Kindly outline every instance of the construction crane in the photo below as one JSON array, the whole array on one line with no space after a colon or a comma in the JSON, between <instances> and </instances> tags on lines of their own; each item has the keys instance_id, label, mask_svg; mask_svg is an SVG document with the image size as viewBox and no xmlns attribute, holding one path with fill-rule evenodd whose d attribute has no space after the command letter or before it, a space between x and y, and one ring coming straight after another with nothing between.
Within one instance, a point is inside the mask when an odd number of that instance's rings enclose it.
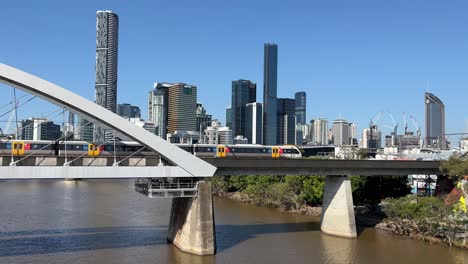
<instances>
[{"instance_id":1,"label":"construction crane","mask_svg":"<svg viewBox=\"0 0 468 264\"><path fill-rule=\"evenodd\" d=\"M396 123L394 118L392 114L390 112L389 115L393 123L394 127L392 128L394 131L395 138L397 135L398 123Z\"/></svg>"},{"instance_id":2,"label":"construction crane","mask_svg":"<svg viewBox=\"0 0 468 264\"><path fill-rule=\"evenodd\" d=\"M403 112L403 119L404 131L404 135L407 135L408 125L406 119L406 114L407 113Z\"/></svg>"},{"instance_id":3,"label":"construction crane","mask_svg":"<svg viewBox=\"0 0 468 264\"><path fill-rule=\"evenodd\" d=\"M415 128L417 132L417 136L420 137L421 135L421 129L418 124L415 117L413 116L415 115L410 114L410 117L412 121L413 125Z\"/></svg>"},{"instance_id":4,"label":"construction crane","mask_svg":"<svg viewBox=\"0 0 468 264\"><path fill-rule=\"evenodd\" d=\"M377 144L376 140L374 140L373 134L374 128L376 131L377 127L376 124L380 119L382 117L383 113L381 110L374 118L370 120L369 127L369 131L370 137L368 140L368 142L367 147L370 149L377 149Z\"/></svg>"},{"instance_id":5,"label":"construction crane","mask_svg":"<svg viewBox=\"0 0 468 264\"><path fill-rule=\"evenodd\" d=\"M383 112L379 112L370 122L370 123L369 127L371 128L375 126L378 121L380 120L383 115Z\"/></svg>"}]
</instances>

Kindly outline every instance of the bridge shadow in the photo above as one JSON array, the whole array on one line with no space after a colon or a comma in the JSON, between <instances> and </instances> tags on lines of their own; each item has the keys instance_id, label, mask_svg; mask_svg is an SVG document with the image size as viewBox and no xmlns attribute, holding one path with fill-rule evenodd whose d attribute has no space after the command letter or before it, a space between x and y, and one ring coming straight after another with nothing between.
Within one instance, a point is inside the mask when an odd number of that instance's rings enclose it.
<instances>
[{"instance_id":1,"label":"bridge shadow","mask_svg":"<svg viewBox=\"0 0 468 264\"><path fill-rule=\"evenodd\" d=\"M216 225L217 252L222 252L245 241L256 237L257 236L267 234L289 233L296 232L320 231L320 224L316 222L299 222L295 223L285 223L265 224L243 225Z\"/></svg>"},{"instance_id":2,"label":"bridge shadow","mask_svg":"<svg viewBox=\"0 0 468 264\"><path fill-rule=\"evenodd\" d=\"M0 257L41 254L45 254L107 249L127 248L133 247L167 245L167 238L166 240L168 226L145 226L135 227L123 226L121 227L88 228L62 229L38 230L6 232L0 232ZM300 222L300 223L259 224L251 225L216 225L217 252L222 252L247 240L263 234L315 231L320 230L319 224L315 223Z\"/></svg>"}]
</instances>

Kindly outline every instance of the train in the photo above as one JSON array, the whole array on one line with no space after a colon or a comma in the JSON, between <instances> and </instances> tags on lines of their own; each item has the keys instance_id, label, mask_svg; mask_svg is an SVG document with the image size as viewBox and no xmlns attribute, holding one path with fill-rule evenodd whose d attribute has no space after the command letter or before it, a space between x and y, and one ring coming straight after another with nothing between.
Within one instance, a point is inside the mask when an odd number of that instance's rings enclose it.
<instances>
[{"instance_id":1,"label":"train","mask_svg":"<svg viewBox=\"0 0 468 264\"><path fill-rule=\"evenodd\" d=\"M0 140L0 154L5 155L21 156L33 153L36 155L48 156L52 155L57 156L62 156L66 155L71 157L86 156L92 157L103 156L127 156L136 152L138 156L155 156L154 152L144 148L137 142L123 141L109 142L101 145L82 141L66 141L26 140ZM222 144L215 145L209 144L173 144L198 157L234 158L249 157L290 158L301 158L302 154L298 147L294 145L288 145L272 146L245 144L228 145Z\"/></svg>"}]
</instances>

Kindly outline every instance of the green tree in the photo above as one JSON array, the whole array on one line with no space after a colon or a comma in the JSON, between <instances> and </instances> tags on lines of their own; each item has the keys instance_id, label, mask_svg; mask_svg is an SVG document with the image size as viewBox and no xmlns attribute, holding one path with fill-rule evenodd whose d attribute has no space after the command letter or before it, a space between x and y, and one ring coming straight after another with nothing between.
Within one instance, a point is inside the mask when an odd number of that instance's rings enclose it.
<instances>
[{"instance_id":1,"label":"green tree","mask_svg":"<svg viewBox=\"0 0 468 264\"><path fill-rule=\"evenodd\" d=\"M444 161L441 162L441 165L440 170L451 178L456 180L466 175L468 175L468 162L467 158L463 158L459 156L455 155L452 155L448 160Z\"/></svg>"},{"instance_id":2,"label":"green tree","mask_svg":"<svg viewBox=\"0 0 468 264\"><path fill-rule=\"evenodd\" d=\"M410 193L410 189L408 185L408 181L406 176L373 176L369 177L363 176L352 176L351 181L353 193L353 200L356 205L376 206L385 198L392 197L390 198L395 198L404 196Z\"/></svg>"}]
</instances>

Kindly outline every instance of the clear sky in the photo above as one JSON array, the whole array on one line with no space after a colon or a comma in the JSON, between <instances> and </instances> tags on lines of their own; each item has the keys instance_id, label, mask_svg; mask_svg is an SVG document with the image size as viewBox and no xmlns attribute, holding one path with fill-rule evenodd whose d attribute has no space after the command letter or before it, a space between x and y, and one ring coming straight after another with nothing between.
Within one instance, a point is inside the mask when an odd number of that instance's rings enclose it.
<instances>
[{"instance_id":1,"label":"clear sky","mask_svg":"<svg viewBox=\"0 0 468 264\"><path fill-rule=\"evenodd\" d=\"M307 119L326 117L330 120L341 117L357 123L360 132L379 111L391 112L398 123L402 124L402 112L413 113L422 128L424 125L424 91L432 91L446 104L447 132L462 132L466 129L468 116L468 1L393 0L343 1L255 1L249 0L227 1L103 1L16 1L2 1L0 20L0 62L11 65L60 85L94 101L96 10L111 10L118 14L120 21L119 38L118 103L130 103L141 107L143 118L147 115L147 94L154 82L182 82L198 86L198 101L203 103L207 111L224 122L226 106L230 105L231 81L239 78L251 80L257 84L257 101L262 102L263 88L263 44L270 41L279 45L278 85L278 97L293 97L296 91L307 91ZM20 118L46 113L49 107L35 102L32 108L22 110ZM8 102L10 91L7 86L1 86L0 106ZM381 125L393 123L386 114L380 121ZM410 120L409 128L414 130Z\"/></svg>"}]
</instances>

